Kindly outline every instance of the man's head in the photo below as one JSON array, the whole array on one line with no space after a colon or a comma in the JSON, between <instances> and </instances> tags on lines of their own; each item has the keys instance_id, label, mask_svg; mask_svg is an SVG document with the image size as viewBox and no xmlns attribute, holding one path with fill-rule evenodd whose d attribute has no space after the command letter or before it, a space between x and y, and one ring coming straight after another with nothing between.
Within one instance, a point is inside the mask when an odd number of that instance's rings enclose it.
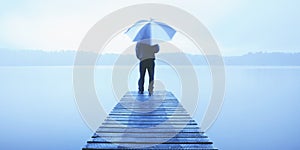
<instances>
[{"instance_id":1,"label":"man's head","mask_svg":"<svg viewBox=\"0 0 300 150\"><path fill-rule=\"evenodd\" d=\"M146 40L138 41L138 43L144 44L151 45L152 43L151 39L144 39Z\"/></svg>"}]
</instances>

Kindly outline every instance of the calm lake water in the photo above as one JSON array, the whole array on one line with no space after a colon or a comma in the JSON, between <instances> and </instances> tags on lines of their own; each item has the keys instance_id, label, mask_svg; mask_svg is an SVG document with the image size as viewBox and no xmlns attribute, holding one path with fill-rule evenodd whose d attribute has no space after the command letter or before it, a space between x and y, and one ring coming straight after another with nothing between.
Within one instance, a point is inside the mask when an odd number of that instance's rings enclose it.
<instances>
[{"instance_id":1,"label":"calm lake water","mask_svg":"<svg viewBox=\"0 0 300 150\"><path fill-rule=\"evenodd\" d=\"M299 127L300 105L300 67L226 67L226 89L223 107L221 112L218 118L214 124L206 133L219 149L300 149L299 137L300 131ZM0 149L10 150L21 149L35 149L54 150L58 149L69 150L80 149L93 134L82 119L76 105L73 88L73 76L72 67L1 67L0 72L0 88L1 92L0 97L1 102L0 109L1 124L0 133ZM112 90L111 82L112 78L112 67L98 67L95 71L95 86L99 98L106 111L109 112L116 103ZM212 90L210 72L208 67L195 67L198 79L200 99L204 99L196 112L195 117L196 121L200 123ZM172 68L157 66L156 74L156 78L162 82L167 90L173 92L177 98L181 97L181 85L180 80ZM128 86L130 90L137 90L136 82L138 76L137 68L134 68L128 77Z\"/></svg>"}]
</instances>

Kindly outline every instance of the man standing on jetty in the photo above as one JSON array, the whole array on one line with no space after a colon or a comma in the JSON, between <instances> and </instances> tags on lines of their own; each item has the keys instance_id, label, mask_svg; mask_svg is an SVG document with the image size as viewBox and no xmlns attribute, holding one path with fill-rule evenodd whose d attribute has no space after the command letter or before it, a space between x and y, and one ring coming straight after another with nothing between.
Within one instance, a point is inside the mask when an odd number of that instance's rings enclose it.
<instances>
[{"instance_id":1,"label":"man standing on jetty","mask_svg":"<svg viewBox=\"0 0 300 150\"><path fill-rule=\"evenodd\" d=\"M144 93L144 81L146 69L148 71L149 79L149 84L148 88L149 94L150 97L153 93L154 77L155 59L155 53L158 53L159 49L159 45L158 44L154 45L153 46L144 42L138 42L136 45L136 55L139 60L140 60L139 67L140 77L138 82L139 92L137 93L142 94Z\"/></svg>"}]
</instances>

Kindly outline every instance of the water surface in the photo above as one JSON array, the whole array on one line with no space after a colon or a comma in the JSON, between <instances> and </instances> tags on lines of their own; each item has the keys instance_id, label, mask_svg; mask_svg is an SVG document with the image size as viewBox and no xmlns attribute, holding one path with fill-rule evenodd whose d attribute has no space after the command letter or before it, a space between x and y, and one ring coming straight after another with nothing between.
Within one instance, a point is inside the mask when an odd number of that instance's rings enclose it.
<instances>
[{"instance_id":1,"label":"water surface","mask_svg":"<svg viewBox=\"0 0 300 150\"><path fill-rule=\"evenodd\" d=\"M208 136L214 141L216 147L224 149L300 149L300 144L298 139L300 122L298 118L300 115L300 67L226 67L226 90L223 108L216 122L207 132ZM1 122L0 149L12 150L17 149L40 149L51 150L60 149L69 150L80 149L85 143L92 133L81 118L74 97L72 71L72 67L1 67L0 72L1 76L0 81L1 99L0 112ZM111 84L112 67L98 67L95 71L95 86L98 96L106 111L109 112L117 101L114 97ZM212 90L209 68L205 67L197 67L196 70L198 78L199 90L201 102L195 116L195 120L200 123ZM156 74L156 78L163 82L167 90L172 91L178 99L181 96L180 80L173 69L166 67L157 67ZM133 70L128 79L128 86L130 90L135 90L137 86L136 82L138 77L137 70Z\"/></svg>"}]
</instances>

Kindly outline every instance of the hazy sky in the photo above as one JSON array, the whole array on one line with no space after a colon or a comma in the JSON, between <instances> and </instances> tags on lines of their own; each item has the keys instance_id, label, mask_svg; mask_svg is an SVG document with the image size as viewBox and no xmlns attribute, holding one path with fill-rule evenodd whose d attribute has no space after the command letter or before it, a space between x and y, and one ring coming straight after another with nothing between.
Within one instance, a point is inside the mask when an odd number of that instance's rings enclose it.
<instances>
[{"instance_id":1,"label":"hazy sky","mask_svg":"<svg viewBox=\"0 0 300 150\"><path fill-rule=\"evenodd\" d=\"M150 2L155 2L168 4L182 8L198 18L209 30L219 45L223 55L239 55L250 52L262 51L271 52L279 51L284 52L300 52L300 13L298 10L300 5L300 1L294 0L203 0L153 0ZM81 40L89 29L104 16L120 8L134 4L143 3L148 2L143 0L74 0L70 1L48 0L6 0L8 1L1 0L0 5L0 48L21 49L62 50L77 50Z\"/></svg>"}]
</instances>

